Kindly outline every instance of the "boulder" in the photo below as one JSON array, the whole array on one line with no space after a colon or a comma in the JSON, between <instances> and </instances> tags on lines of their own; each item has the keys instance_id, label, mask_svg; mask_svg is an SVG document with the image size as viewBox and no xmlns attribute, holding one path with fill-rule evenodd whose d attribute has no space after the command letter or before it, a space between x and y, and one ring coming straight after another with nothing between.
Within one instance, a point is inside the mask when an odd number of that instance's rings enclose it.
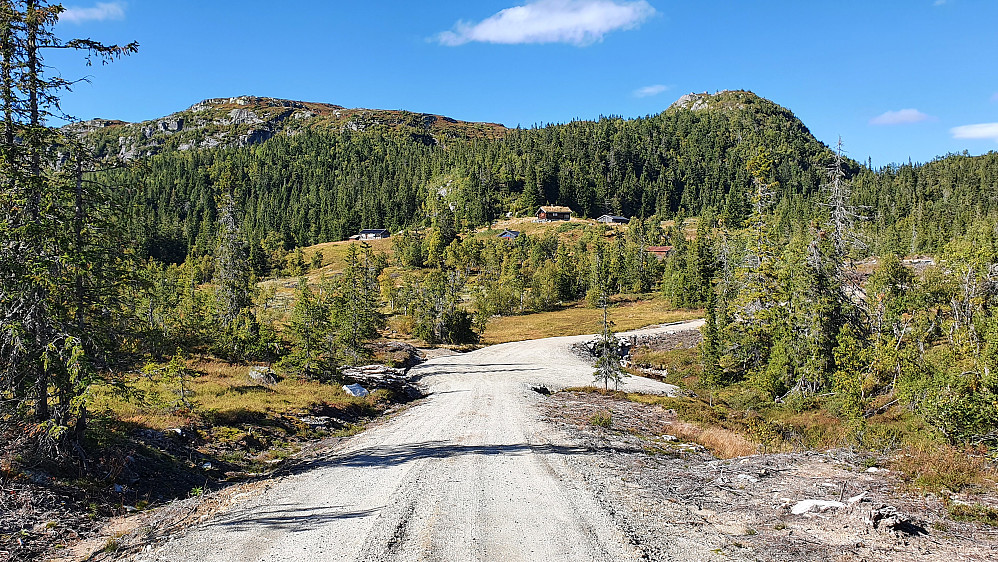
<instances>
[{"instance_id":1,"label":"boulder","mask_svg":"<svg viewBox=\"0 0 998 562\"><path fill-rule=\"evenodd\" d=\"M272 385L278 383L278 378L275 372L267 366L251 366L248 373L248 378L254 382L265 385Z\"/></svg>"},{"instance_id":2,"label":"boulder","mask_svg":"<svg viewBox=\"0 0 998 562\"><path fill-rule=\"evenodd\" d=\"M347 393L352 396L359 397L364 397L369 395L369 391L359 384L354 383L349 385L343 385L343 390Z\"/></svg>"},{"instance_id":3,"label":"boulder","mask_svg":"<svg viewBox=\"0 0 998 562\"><path fill-rule=\"evenodd\" d=\"M404 342L394 341L386 341L372 343L372 349L377 359L398 368L407 369L419 364L423 359L418 349L412 345Z\"/></svg>"}]
</instances>

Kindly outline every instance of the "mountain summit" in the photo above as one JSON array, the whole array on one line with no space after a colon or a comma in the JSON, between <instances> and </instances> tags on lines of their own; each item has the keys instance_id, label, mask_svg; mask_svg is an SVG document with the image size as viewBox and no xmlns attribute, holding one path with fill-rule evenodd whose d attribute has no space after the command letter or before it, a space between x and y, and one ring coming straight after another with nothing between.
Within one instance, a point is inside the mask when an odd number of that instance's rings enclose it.
<instances>
[{"instance_id":1,"label":"mountain summit","mask_svg":"<svg viewBox=\"0 0 998 562\"><path fill-rule=\"evenodd\" d=\"M493 138L504 135L506 128L500 124L466 122L438 115L397 110L376 110L346 107L326 103L297 101L257 96L205 99L182 111L157 119L135 123L129 123L117 120L95 119L67 125L68 130L80 132L90 137L101 153L116 154L123 159L128 160L164 152L219 147L243 147L262 142L280 134L293 136L310 127L335 131L342 130L361 131L370 129L397 130L412 135L413 140L430 145L440 144L454 138Z\"/></svg>"}]
</instances>

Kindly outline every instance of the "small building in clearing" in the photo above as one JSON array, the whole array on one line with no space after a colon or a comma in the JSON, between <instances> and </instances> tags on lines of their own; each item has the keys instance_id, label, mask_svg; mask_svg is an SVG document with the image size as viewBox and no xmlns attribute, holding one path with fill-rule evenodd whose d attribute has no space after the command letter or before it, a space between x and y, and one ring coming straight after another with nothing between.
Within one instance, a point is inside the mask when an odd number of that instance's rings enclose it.
<instances>
[{"instance_id":1,"label":"small building in clearing","mask_svg":"<svg viewBox=\"0 0 998 562\"><path fill-rule=\"evenodd\" d=\"M571 220L572 211L569 207L563 206L543 206L538 209L537 216L537 220Z\"/></svg>"},{"instance_id":2,"label":"small building in clearing","mask_svg":"<svg viewBox=\"0 0 998 562\"><path fill-rule=\"evenodd\" d=\"M649 246L645 248L648 253L650 253L660 260L666 258L671 252L674 247L670 245L668 246Z\"/></svg>"},{"instance_id":3,"label":"small building in clearing","mask_svg":"<svg viewBox=\"0 0 998 562\"><path fill-rule=\"evenodd\" d=\"M516 239L520 235L519 231L506 229L498 235L497 234L497 238L505 239L510 241Z\"/></svg>"},{"instance_id":4,"label":"small building in clearing","mask_svg":"<svg viewBox=\"0 0 998 562\"><path fill-rule=\"evenodd\" d=\"M597 218L596 221L601 223L612 224L629 224L629 219L625 217L621 216L611 215L606 214Z\"/></svg>"},{"instance_id":5,"label":"small building in clearing","mask_svg":"<svg viewBox=\"0 0 998 562\"><path fill-rule=\"evenodd\" d=\"M385 239L389 238L390 234L388 230L384 229L364 229L358 234L358 239L362 240L379 239Z\"/></svg>"}]
</instances>

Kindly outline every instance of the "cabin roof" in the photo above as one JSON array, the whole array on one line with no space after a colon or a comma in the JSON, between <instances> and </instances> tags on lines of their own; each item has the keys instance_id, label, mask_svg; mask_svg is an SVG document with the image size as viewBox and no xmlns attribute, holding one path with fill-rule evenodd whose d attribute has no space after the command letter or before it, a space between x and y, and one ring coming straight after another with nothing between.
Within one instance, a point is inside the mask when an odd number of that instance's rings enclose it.
<instances>
[{"instance_id":1,"label":"cabin roof","mask_svg":"<svg viewBox=\"0 0 998 562\"><path fill-rule=\"evenodd\" d=\"M551 206L549 205L540 207L539 212L543 211L547 213L571 213L573 212L569 207L565 206Z\"/></svg>"}]
</instances>

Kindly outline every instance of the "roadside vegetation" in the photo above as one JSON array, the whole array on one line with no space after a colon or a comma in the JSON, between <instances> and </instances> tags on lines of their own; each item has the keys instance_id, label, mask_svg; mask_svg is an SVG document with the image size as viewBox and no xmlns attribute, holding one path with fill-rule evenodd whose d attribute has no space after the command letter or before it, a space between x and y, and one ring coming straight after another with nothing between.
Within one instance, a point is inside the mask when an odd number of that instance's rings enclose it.
<instances>
[{"instance_id":1,"label":"roadside vegetation","mask_svg":"<svg viewBox=\"0 0 998 562\"><path fill-rule=\"evenodd\" d=\"M381 390L356 398L342 391L345 367L395 360L378 349L385 340L467 347L547 336L622 330L704 316L706 323L698 347L643 351L632 360L697 395L674 399L627 396L673 409L689 424L687 436L720 455L853 446L881 456L915 487L939 490L994 486L994 452L998 444L998 221L998 155L950 155L929 163L871 170L824 146L787 110L745 91L707 96L702 112L676 107L643 119L610 118L434 142L408 128L328 129L317 127L250 146L169 151L125 164L116 157L115 129L50 128L68 85L41 57L46 48L74 48L103 63L137 51L135 43L105 46L89 40L62 41L52 34L62 6L43 1L0 2L0 204L0 474L4 482L85 489L103 514L157 497L141 495L153 485L141 475L169 475L178 485L162 497L262 470L295 453L306 440L346 432L406 399ZM573 207L578 217L566 222L535 222L536 207L552 202ZM343 242L346 237L371 226L391 228L390 240ZM599 224L589 218L606 212L631 216L627 226ZM24 522L0 528L4 542L31 531ZM269 382L249 377L253 367L265 368ZM512 240L496 237L506 227L520 231Z\"/></svg>"}]
</instances>

